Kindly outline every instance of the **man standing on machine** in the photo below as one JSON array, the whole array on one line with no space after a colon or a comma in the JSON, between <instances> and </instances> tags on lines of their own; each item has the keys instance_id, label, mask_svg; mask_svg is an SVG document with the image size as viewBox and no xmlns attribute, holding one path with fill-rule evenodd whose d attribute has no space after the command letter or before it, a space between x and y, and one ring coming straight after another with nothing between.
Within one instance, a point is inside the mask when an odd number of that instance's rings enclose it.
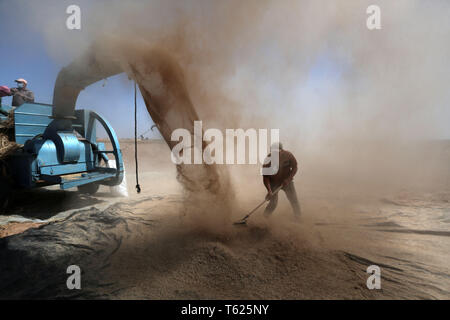
<instances>
[{"instance_id":1,"label":"man standing on machine","mask_svg":"<svg viewBox=\"0 0 450 320\"><path fill-rule=\"evenodd\" d=\"M11 106L16 107L20 106L25 103L30 102L34 102L34 93L31 91L27 89L27 81L21 78L14 81L17 83L17 88L12 88L10 89L11 93L9 94L13 96L13 97Z\"/></svg>"},{"instance_id":2,"label":"man standing on machine","mask_svg":"<svg viewBox=\"0 0 450 320\"><path fill-rule=\"evenodd\" d=\"M283 149L282 143L275 143L271 145L271 152L266 159L270 159L272 154L278 153L279 157L279 167L276 173L272 175L263 175L263 181L268 193L265 200L271 199L264 212L265 216L270 216L277 206L278 202L278 192L276 192L279 187L285 192L287 197L291 204L295 217L299 219L301 212L300 205L298 201L293 179L298 170L296 160L292 153ZM271 163L267 160L263 166L265 168L271 167Z\"/></svg>"}]
</instances>

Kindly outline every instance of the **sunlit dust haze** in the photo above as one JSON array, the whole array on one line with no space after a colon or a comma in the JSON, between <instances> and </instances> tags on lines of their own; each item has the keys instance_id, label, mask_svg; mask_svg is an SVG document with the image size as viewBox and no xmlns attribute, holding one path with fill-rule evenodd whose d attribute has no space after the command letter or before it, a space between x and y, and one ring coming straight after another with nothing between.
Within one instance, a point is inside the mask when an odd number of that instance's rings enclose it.
<instances>
[{"instance_id":1,"label":"sunlit dust haze","mask_svg":"<svg viewBox=\"0 0 450 320\"><path fill-rule=\"evenodd\" d=\"M195 0L165 1L94 1L78 1L82 14L82 30L70 31L65 28L66 8L72 1L38 1L18 1L14 4L42 31L50 54L55 61L68 63L104 36L120 39L134 39L170 53L182 67L191 100L206 128L278 128L286 148L294 152L300 162L305 179L344 182L358 181L358 186L386 187L392 185L404 186L411 184L448 186L448 164L439 162L441 152L447 152L426 141L450 138L450 130L447 124L450 117L448 86L450 79L449 57L450 5L449 1L375 1L381 10L381 30L370 30L366 26L367 8L373 1L262 0L230 1Z\"/></svg>"}]
</instances>

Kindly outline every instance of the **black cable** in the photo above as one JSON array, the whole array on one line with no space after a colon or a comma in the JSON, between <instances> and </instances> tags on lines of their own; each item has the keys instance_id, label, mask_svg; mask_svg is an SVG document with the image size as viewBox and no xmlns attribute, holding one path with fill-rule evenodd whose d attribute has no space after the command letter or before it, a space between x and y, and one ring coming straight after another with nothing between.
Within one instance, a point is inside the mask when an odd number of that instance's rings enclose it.
<instances>
[{"instance_id":1,"label":"black cable","mask_svg":"<svg viewBox=\"0 0 450 320\"><path fill-rule=\"evenodd\" d=\"M134 86L134 95L135 115L135 157L136 177L136 189L137 193L140 193L141 191L140 184L139 186L138 167L138 160L137 141L137 86L135 81Z\"/></svg>"}]
</instances>

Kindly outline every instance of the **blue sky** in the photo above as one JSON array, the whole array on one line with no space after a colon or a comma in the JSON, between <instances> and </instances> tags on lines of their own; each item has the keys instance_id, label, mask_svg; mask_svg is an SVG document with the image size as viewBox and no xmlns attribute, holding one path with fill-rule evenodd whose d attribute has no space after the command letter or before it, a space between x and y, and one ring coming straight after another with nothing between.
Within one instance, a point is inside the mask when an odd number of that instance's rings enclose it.
<instances>
[{"instance_id":1,"label":"blue sky","mask_svg":"<svg viewBox=\"0 0 450 320\"><path fill-rule=\"evenodd\" d=\"M53 60L46 48L43 33L21 16L21 11L10 10L9 6L13 1L0 0L0 30L1 34L0 67L0 85L5 85L9 87L15 87L14 79L23 78L27 80L29 89L35 93L36 102L52 104L53 91L55 80L60 69L70 62L69 60L60 62ZM126 75L122 74L108 79L106 83L102 81L92 85L85 89L80 95L77 102L77 108L83 108L95 110L106 118L114 128L119 137L124 138L134 137L134 95L133 82L129 81ZM153 124L140 94L138 94L138 134L147 131ZM161 138L155 127L154 131L146 135L151 138ZM1 103L5 104L11 104L11 97L5 97ZM61 5L62 13L65 7Z\"/></svg>"}]
</instances>

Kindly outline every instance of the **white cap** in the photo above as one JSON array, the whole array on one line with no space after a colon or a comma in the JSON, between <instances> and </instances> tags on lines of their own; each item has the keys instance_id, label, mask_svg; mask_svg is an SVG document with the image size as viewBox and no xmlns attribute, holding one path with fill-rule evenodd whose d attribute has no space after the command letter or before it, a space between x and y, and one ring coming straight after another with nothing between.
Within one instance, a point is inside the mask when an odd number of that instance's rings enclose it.
<instances>
[{"instance_id":1,"label":"white cap","mask_svg":"<svg viewBox=\"0 0 450 320\"><path fill-rule=\"evenodd\" d=\"M25 83L23 84L27 85L27 81L25 79L21 78L17 79L16 78L15 82L20 83Z\"/></svg>"}]
</instances>

